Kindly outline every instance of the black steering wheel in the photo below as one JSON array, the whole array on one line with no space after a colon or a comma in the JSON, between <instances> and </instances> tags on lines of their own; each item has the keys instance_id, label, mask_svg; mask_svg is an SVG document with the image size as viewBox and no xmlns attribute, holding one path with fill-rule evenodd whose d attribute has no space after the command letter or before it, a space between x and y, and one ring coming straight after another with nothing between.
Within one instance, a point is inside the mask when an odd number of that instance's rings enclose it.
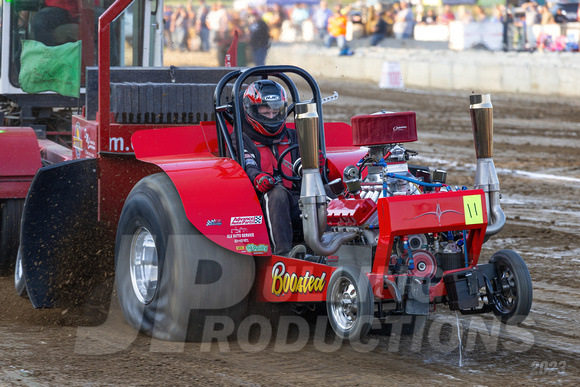
<instances>
[{"instance_id":1,"label":"black steering wheel","mask_svg":"<svg viewBox=\"0 0 580 387\"><path fill-rule=\"evenodd\" d=\"M293 163L292 169L294 176L289 176L284 173L282 169L282 164L286 155L293 150L299 148L299 144L294 144L286 149L280 154L277 165L277 170L281 177L287 180L295 182L296 181L301 181L302 177L298 174L301 172L301 158L299 158ZM323 173L323 181L326 181L325 173ZM326 170L326 165L319 167L325 167L321 169L324 171ZM326 163L326 157L325 160Z\"/></svg>"},{"instance_id":2,"label":"black steering wheel","mask_svg":"<svg viewBox=\"0 0 580 387\"><path fill-rule=\"evenodd\" d=\"M286 155L290 152L294 150L299 148L299 144L294 144L283 151L280 155L278 159L277 168L278 172L282 178L293 182L300 181L301 177L297 173L301 166L301 160L300 158L295 161L292 168L294 176L289 176L284 173L282 169L282 164Z\"/></svg>"}]
</instances>

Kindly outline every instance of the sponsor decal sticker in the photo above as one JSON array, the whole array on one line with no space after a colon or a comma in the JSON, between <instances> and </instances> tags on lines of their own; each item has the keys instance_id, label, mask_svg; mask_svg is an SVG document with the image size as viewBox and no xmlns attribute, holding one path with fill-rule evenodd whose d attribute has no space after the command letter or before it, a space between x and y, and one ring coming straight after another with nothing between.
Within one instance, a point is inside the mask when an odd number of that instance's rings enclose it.
<instances>
[{"instance_id":1,"label":"sponsor decal sticker","mask_svg":"<svg viewBox=\"0 0 580 387\"><path fill-rule=\"evenodd\" d=\"M75 125L75 134L73 137L73 146L75 149L82 150L83 146L83 142L80 131L81 127L79 122L78 121Z\"/></svg>"},{"instance_id":2,"label":"sponsor decal sticker","mask_svg":"<svg viewBox=\"0 0 580 387\"><path fill-rule=\"evenodd\" d=\"M247 229L240 227L239 229L237 228L232 229L232 233L227 235L227 239L234 239L234 243L249 243L250 239L248 238L252 238L254 237L254 233L242 232L238 231L241 230L247 231Z\"/></svg>"},{"instance_id":3,"label":"sponsor decal sticker","mask_svg":"<svg viewBox=\"0 0 580 387\"><path fill-rule=\"evenodd\" d=\"M242 216L240 217L232 217L230 221L230 225L233 226L249 225L262 224L263 218L263 216Z\"/></svg>"},{"instance_id":4,"label":"sponsor decal sticker","mask_svg":"<svg viewBox=\"0 0 580 387\"><path fill-rule=\"evenodd\" d=\"M83 143L80 131L81 127L79 122L78 121L75 125L75 130L73 138L73 142L72 145L75 151L75 155L77 159L80 158L83 147Z\"/></svg>"},{"instance_id":5,"label":"sponsor decal sticker","mask_svg":"<svg viewBox=\"0 0 580 387\"><path fill-rule=\"evenodd\" d=\"M257 244L250 243L245 246L245 248L247 252L251 252L266 253L268 250L268 245L264 244L260 244L256 245Z\"/></svg>"},{"instance_id":6,"label":"sponsor decal sticker","mask_svg":"<svg viewBox=\"0 0 580 387\"><path fill-rule=\"evenodd\" d=\"M309 293L319 293L323 291L326 284L326 271L320 277L311 275L308 271L302 276L299 276L295 273L291 273L286 272L286 268L284 263L279 261L272 267L272 284L271 293L277 296L288 293L300 293L304 294Z\"/></svg>"},{"instance_id":7,"label":"sponsor decal sticker","mask_svg":"<svg viewBox=\"0 0 580 387\"><path fill-rule=\"evenodd\" d=\"M222 223L221 219L211 219L206 222L206 226L221 226L222 224Z\"/></svg>"},{"instance_id":8,"label":"sponsor decal sticker","mask_svg":"<svg viewBox=\"0 0 580 387\"><path fill-rule=\"evenodd\" d=\"M118 151L122 152L126 151L127 152L131 151L132 145L130 141L125 142L125 139L122 137L110 137L109 140L109 151ZM130 145L131 146L126 146L126 143Z\"/></svg>"},{"instance_id":9,"label":"sponsor decal sticker","mask_svg":"<svg viewBox=\"0 0 580 387\"><path fill-rule=\"evenodd\" d=\"M466 225L477 224L483 224L483 212L481 196L479 195L470 195L463 197L464 207L465 221Z\"/></svg>"}]
</instances>

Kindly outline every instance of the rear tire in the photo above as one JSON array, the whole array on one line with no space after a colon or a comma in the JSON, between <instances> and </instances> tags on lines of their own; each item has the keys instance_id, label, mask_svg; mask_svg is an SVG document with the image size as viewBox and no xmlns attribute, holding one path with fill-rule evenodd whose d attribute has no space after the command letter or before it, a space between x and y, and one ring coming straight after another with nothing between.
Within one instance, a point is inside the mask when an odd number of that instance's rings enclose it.
<instances>
[{"instance_id":1,"label":"rear tire","mask_svg":"<svg viewBox=\"0 0 580 387\"><path fill-rule=\"evenodd\" d=\"M508 325L515 325L525 320L529 313L532 305L533 294L531 278L527 267L524 261L519 254L511 250L500 250L493 255L489 262L495 264L497 269L497 278L500 288L500 292L496 294L497 303L494 308L494 314L500 321Z\"/></svg>"},{"instance_id":2,"label":"rear tire","mask_svg":"<svg viewBox=\"0 0 580 387\"><path fill-rule=\"evenodd\" d=\"M136 329L157 339L175 341L202 341L206 318L210 316L226 316L236 323L240 321L247 306L248 295L252 287L255 273L253 257L234 253L214 243L201 234L187 219L179 194L168 176L162 172L142 179L133 189L127 198L118 225L115 256L116 268L116 285L119 301L128 323Z\"/></svg>"},{"instance_id":3,"label":"rear tire","mask_svg":"<svg viewBox=\"0 0 580 387\"><path fill-rule=\"evenodd\" d=\"M327 298L326 303L329 322L335 333L340 337L344 339L355 340L359 340L369 333L374 317L374 297L369 279L360 269L354 266L347 265L340 267L334 271L330 279L327 290Z\"/></svg>"},{"instance_id":4,"label":"rear tire","mask_svg":"<svg viewBox=\"0 0 580 387\"><path fill-rule=\"evenodd\" d=\"M0 275L10 275L14 268L19 246L20 227L21 219L24 203L24 199L10 199L0 202Z\"/></svg>"}]
</instances>

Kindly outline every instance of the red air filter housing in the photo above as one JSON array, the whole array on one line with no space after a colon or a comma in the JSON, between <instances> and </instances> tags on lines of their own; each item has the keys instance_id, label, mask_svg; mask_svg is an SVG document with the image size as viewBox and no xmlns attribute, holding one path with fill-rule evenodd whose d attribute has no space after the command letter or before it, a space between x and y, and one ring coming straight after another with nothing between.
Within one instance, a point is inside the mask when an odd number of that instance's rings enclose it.
<instances>
[{"instance_id":1,"label":"red air filter housing","mask_svg":"<svg viewBox=\"0 0 580 387\"><path fill-rule=\"evenodd\" d=\"M417 141L416 120L416 116L415 112L399 112L392 113L365 115L352 117L351 122L353 137L353 145L358 146L367 146L409 142Z\"/></svg>"}]
</instances>

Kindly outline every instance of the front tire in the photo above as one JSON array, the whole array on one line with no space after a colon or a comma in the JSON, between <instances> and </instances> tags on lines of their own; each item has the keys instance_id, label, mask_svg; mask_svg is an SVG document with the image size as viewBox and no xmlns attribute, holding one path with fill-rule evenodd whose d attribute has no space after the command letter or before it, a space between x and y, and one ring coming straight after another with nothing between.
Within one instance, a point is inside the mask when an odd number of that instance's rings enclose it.
<instances>
[{"instance_id":1,"label":"front tire","mask_svg":"<svg viewBox=\"0 0 580 387\"><path fill-rule=\"evenodd\" d=\"M493 255L489 262L496 265L497 273L497 285L499 292L495 296L497 302L494 306L494 314L500 321L508 325L515 325L525 320L531 309L533 294L531 278L527 267L524 261L519 254L511 250L500 250Z\"/></svg>"},{"instance_id":2,"label":"front tire","mask_svg":"<svg viewBox=\"0 0 580 387\"><path fill-rule=\"evenodd\" d=\"M210 316L226 316L237 322L241 319L255 275L253 257L234 253L214 243L201 234L186 217L182 202L176 189L169 177L164 172L143 178L133 189L127 198L118 225L115 256L117 293L121 307L129 324L138 330L161 340L178 341L202 341L206 318Z\"/></svg>"},{"instance_id":3,"label":"front tire","mask_svg":"<svg viewBox=\"0 0 580 387\"><path fill-rule=\"evenodd\" d=\"M336 334L343 339L355 340L359 340L365 336L370 331L374 316L374 298L371 285L367 276L356 267L347 265L340 267L334 271L330 279L327 290L327 312L330 324Z\"/></svg>"}]
</instances>

